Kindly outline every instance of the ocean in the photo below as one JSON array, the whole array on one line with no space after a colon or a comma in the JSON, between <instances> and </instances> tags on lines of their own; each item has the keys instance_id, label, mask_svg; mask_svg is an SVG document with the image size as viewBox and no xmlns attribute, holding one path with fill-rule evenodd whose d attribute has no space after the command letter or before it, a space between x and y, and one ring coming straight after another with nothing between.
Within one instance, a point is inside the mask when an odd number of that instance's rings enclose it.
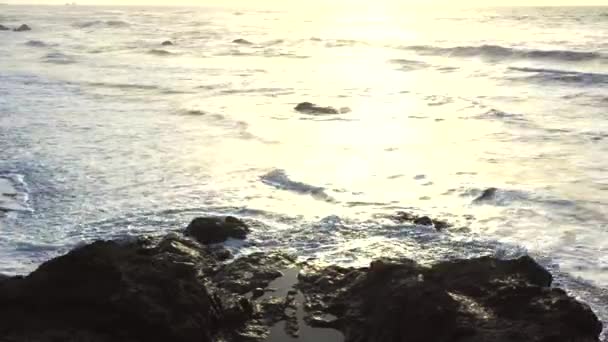
<instances>
[{"instance_id":1,"label":"ocean","mask_svg":"<svg viewBox=\"0 0 608 342\"><path fill-rule=\"evenodd\" d=\"M248 242L229 242L236 255L260 250L285 249L305 259L361 266L380 256L409 257L423 263L488 254L507 258L530 254L553 272L557 284L592 306L605 323L608 317L608 7L434 9L368 7L299 10L147 7L0 6L0 24L11 27L28 23L32 32L0 31L0 274L25 274L49 258L89 241L162 233L184 227L195 216L229 214L258 221ZM439 232L430 227L398 223L390 218L400 210L444 219L454 226ZM311 115L293 110L301 101L351 110L336 115ZM495 195L483 201L474 201L487 188L497 188Z\"/></svg>"}]
</instances>

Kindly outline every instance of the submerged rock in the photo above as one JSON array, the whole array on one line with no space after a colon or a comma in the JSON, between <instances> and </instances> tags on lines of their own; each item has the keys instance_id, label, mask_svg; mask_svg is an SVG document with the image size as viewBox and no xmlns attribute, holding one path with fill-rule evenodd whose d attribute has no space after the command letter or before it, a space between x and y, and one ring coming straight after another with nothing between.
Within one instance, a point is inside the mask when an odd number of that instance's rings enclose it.
<instances>
[{"instance_id":1,"label":"submerged rock","mask_svg":"<svg viewBox=\"0 0 608 342\"><path fill-rule=\"evenodd\" d=\"M30 31L31 29L28 25L24 24L22 24L22 25L14 29L15 32L19 32Z\"/></svg>"},{"instance_id":2,"label":"submerged rock","mask_svg":"<svg viewBox=\"0 0 608 342\"><path fill-rule=\"evenodd\" d=\"M294 109L299 112L307 114L338 114L342 113L339 110L332 107L324 107L313 104L309 102L305 102L298 104Z\"/></svg>"},{"instance_id":3,"label":"submerged rock","mask_svg":"<svg viewBox=\"0 0 608 342\"><path fill-rule=\"evenodd\" d=\"M232 43L244 45L252 45L253 43L244 39L236 39L232 41Z\"/></svg>"},{"instance_id":4,"label":"submerged rock","mask_svg":"<svg viewBox=\"0 0 608 342\"><path fill-rule=\"evenodd\" d=\"M165 41L160 44L163 46L170 46L174 45L173 42L169 41Z\"/></svg>"},{"instance_id":5,"label":"submerged rock","mask_svg":"<svg viewBox=\"0 0 608 342\"><path fill-rule=\"evenodd\" d=\"M223 218L219 217L202 217L196 218L190 223L186 229L185 234L194 238L201 243L206 244L210 244L224 242L229 238L240 239L245 239L250 230L244 222L232 216L228 216Z\"/></svg>"},{"instance_id":6,"label":"submerged rock","mask_svg":"<svg viewBox=\"0 0 608 342\"><path fill-rule=\"evenodd\" d=\"M0 31L6 31L10 30L9 28L0 24Z\"/></svg>"}]
</instances>

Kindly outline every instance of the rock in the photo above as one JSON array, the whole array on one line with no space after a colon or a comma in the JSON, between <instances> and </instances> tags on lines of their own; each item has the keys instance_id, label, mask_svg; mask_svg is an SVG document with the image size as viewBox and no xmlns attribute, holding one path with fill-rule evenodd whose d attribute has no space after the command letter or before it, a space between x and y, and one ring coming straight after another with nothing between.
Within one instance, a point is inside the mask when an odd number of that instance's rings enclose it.
<instances>
[{"instance_id":1,"label":"rock","mask_svg":"<svg viewBox=\"0 0 608 342\"><path fill-rule=\"evenodd\" d=\"M433 219L433 224L436 230L440 231L441 230L451 227L452 225L446 221L442 220Z\"/></svg>"},{"instance_id":2,"label":"rock","mask_svg":"<svg viewBox=\"0 0 608 342\"><path fill-rule=\"evenodd\" d=\"M244 45L252 45L253 43L244 39L236 39L232 41L232 43Z\"/></svg>"},{"instance_id":3,"label":"rock","mask_svg":"<svg viewBox=\"0 0 608 342\"><path fill-rule=\"evenodd\" d=\"M15 278L0 284L0 334L4 341L108 341L212 341L212 337L219 331L222 315L203 283L199 282L197 266L206 261L203 250L191 248L175 238L163 245L174 245L174 250L147 246L144 242L122 243L101 241L73 250L68 254L46 262L24 279Z\"/></svg>"},{"instance_id":4,"label":"rock","mask_svg":"<svg viewBox=\"0 0 608 342\"><path fill-rule=\"evenodd\" d=\"M262 288L255 288L252 292L252 298L258 298L264 295L265 294L265 290Z\"/></svg>"},{"instance_id":5,"label":"rock","mask_svg":"<svg viewBox=\"0 0 608 342\"><path fill-rule=\"evenodd\" d=\"M561 290L551 288L551 275L528 256L508 261L486 257L476 259L445 262L431 267L423 267L410 260L374 262L370 268L344 268L333 266L312 270L302 275L298 287L306 296L307 321L314 325L319 315L331 315L337 318L330 324L344 333L346 341L366 341L370 342L393 341L469 341L473 342L492 341L597 341L603 326L587 305L579 303Z\"/></svg>"},{"instance_id":6,"label":"rock","mask_svg":"<svg viewBox=\"0 0 608 342\"><path fill-rule=\"evenodd\" d=\"M416 214L407 212L399 211L396 215L391 218L399 223L410 222L417 225L432 226L439 231L448 228L453 226L446 221L437 219L432 219L427 216L420 216Z\"/></svg>"},{"instance_id":7,"label":"rock","mask_svg":"<svg viewBox=\"0 0 608 342\"><path fill-rule=\"evenodd\" d=\"M18 32L30 31L31 29L28 25L24 24L22 24L22 25L14 29L13 31Z\"/></svg>"},{"instance_id":8,"label":"rock","mask_svg":"<svg viewBox=\"0 0 608 342\"><path fill-rule=\"evenodd\" d=\"M528 257L507 261L489 257L443 262L430 267L421 266L409 259L384 259L374 261L369 268L322 267L314 264L296 264L293 256L279 252L250 254L227 264L216 259L218 246L203 245L174 232L162 238L144 238L122 242L100 241L81 247L45 263L27 277L0 277L0 340L8 342L34 341L39 342L140 342L212 342L264 342L271 334L271 329L278 321L285 321L286 336L331 342L343 340L314 338L314 329L328 328L341 330L345 342L430 341L504 342L509 341L597 341L603 326L587 305L579 303L561 290L551 287L552 275ZM236 224L242 221L227 217L220 222ZM278 290L267 296L268 286Z\"/></svg>"},{"instance_id":9,"label":"rock","mask_svg":"<svg viewBox=\"0 0 608 342\"><path fill-rule=\"evenodd\" d=\"M414 224L421 225L429 226L433 225L433 223L432 219L427 216L417 217L414 221L413 220Z\"/></svg>"},{"instance_id":10,"label":"rock","mask_svg":"<svg viewBox=\"0 0 608 342\"><path fill-rule=\"evenodd\" d=\"M170 46L175 45L170 41L165 41L160 45L165 46Z\"/></svg>"},{"instance_id":11,"label":"rock","mask_svg":"<svg viewBox=\"0 0 608 342\"><path fill-rule=\"evenodd\" d=\"M245 239L250 230L244 222L234 217L228 216L223 218L217 217L202 217L196 218L190 223L186 229L185 234L194 238L199 242L205 244L221 243L225 241L229 238L240 239Z\"/></svg>"},{"instance_id":12,"label":"rock","mask_svg":"<svg viewBox=\"0 0 608 342\"><path fill-rule=\"evenodd\" d=\"M215 258L220 261L225 261L232 258L233 257L232 253L227 249L222 247L217 249L212 252Z\"/></svg>"},{"instance_id":13,"label":"rock","mask_svg":"<svg viewBox=\"0 0 608 342\"><path fill-rule=\"evenodd\" d=\"M309 102L304 102L299 104L294 108L294 109L299 112L307 114L340 114L340 111L332 107L326 107L318 106Z\"/></svg>"},{"instance_id":14,"label":"rock","mask_svg":"<svg viewBox=\"0 0 608 342\"><path fill-rule=\"evenodd\" d=\"M487 201L494 199L497 191L499 189L492 187L483 191L481 195L476 198L473 202L476 203Z\"/></svg>"},{"instance_id":15,"label":"rock","mask_svg":"<svg viewBox=\"0 0 608 342\"><path fill-rule=\"evenodd\" d=\"M296 257L280 252L275 252L271 253L255 253L242 257L227 265L211 278L219 287L240 295L243 295L258 288L266 288L271 281L283 275L281 271L294 264Z\"/></svg>"},{"instance_id":16,"label":"rock","mask_svg":"<svg viewBox=\"0 0 608 342\"><path fill-rule=\"evenodd\" d=\"M10 30L8 27L1 25L0 26L0 31L6 31Z\"/></svg>"}]
</instances>

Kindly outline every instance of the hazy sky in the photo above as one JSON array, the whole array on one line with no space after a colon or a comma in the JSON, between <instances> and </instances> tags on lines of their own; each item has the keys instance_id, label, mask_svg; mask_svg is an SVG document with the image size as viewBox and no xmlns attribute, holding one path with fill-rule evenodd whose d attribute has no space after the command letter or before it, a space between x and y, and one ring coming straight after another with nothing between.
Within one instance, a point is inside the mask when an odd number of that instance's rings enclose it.
<instances>
[{"instance_id":1,"label":"hazy sky","mask_svg":"<svg viewBox=\"0 0 608 342\"><path fill-rule=\"evenodd\" d=\"M0 0L0 3L21 4L28 4L32 3L45 4L63 4L67 2L75 2L82 5L187 5L243 7L255 7L286 6L293 5L300 6L304 5L311 6L315 4L326 4L328 0ZM332 3L338 3L351 4L353 3L373 5L378 5L394 3L403 4L429 5L430 4L446 6L454 6L454 3L458 3L458 6L508 6L531 5L561 6L574 5L608 5L608 0L461 0L457 1L451 0L331 0Z\"/></svg>"}]
</instances>

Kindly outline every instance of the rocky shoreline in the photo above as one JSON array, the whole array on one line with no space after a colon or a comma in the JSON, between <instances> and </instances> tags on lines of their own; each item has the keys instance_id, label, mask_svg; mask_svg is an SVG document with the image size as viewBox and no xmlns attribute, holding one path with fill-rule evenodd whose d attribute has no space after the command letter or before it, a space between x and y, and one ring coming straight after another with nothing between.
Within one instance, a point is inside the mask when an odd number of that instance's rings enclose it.
<instances>
[{"instance_id":1,"label":"rocky shoreline","mask_svg":"<svg viewBox=\"0 0 608 342\"><path fill-rule=\"evenodd\" d=\"M142 237L132 241L100 241L81 247L45 263L26 277L0 277L0 341L74 342L157 341L193 342L210 341L240 342L285 341L353 342L428 341L599 341L602 324L588 306L567 295L564 291L551 287L552 275L527 256L509 261L488 257L443 262L424 268L411 259L378 259L362 269L319 265L309 262L297 262L295 257L281 252L255 253L234 260L228 251L216 243L231 238L245 239L249 229L246 223L234 217L219 218L197 218L183 233L171 233L163 237Z\"/></svg>"}]
</instances>

